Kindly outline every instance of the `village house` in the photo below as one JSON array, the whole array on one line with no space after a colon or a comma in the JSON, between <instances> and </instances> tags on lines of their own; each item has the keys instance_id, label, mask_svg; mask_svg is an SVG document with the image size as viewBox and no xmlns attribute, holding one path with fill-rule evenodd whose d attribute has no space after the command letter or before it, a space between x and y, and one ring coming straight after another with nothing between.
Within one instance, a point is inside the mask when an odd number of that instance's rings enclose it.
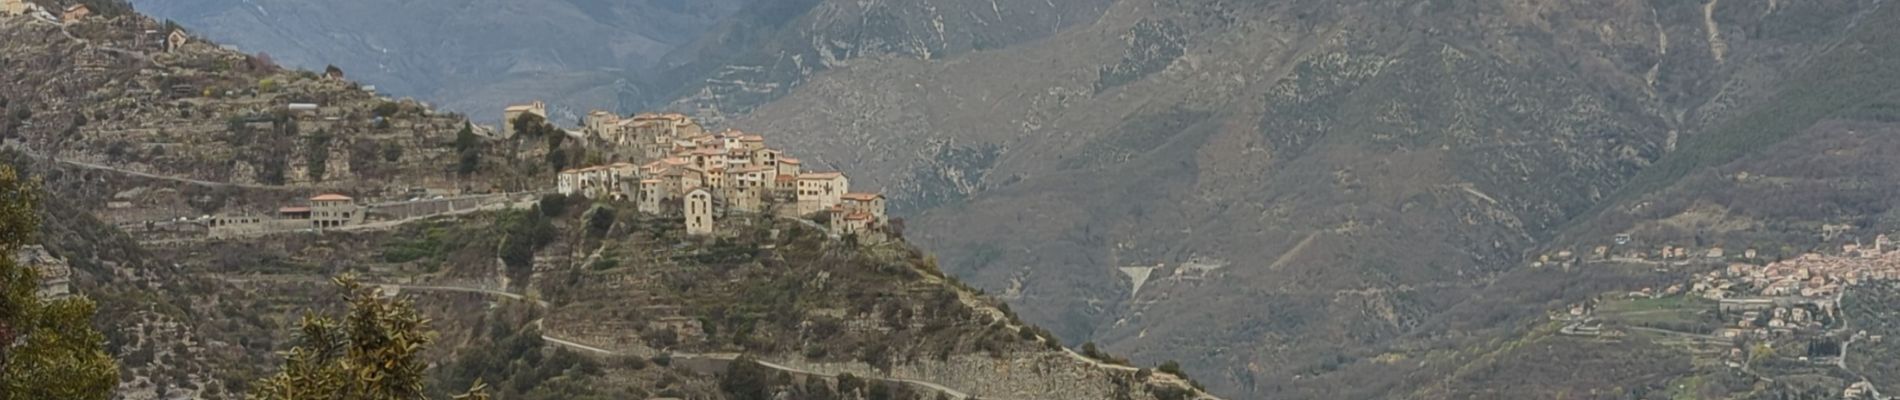
<instances>
[{"instance_id":1,"label":"village house","mask_svg":"<svg viewBox=\"0 0 1900 400\"><path fill-rule=\"evenodd\" d=\"M650 214L658 214L662 212L661 205L661 201L669 196L663 188L663 181L656 179L643 179L639 181L639 194L637 198L637 211Z\"/></svg>"},{"instance_id":2,"label":"village house","mask_svg":"<svg viewBox=\"0 0 1900 400\"><path fill-rule=\"evenodd\" d=\"M684 197L683 212L687 235L711 235L714 230L714 217L712 211L713 204L711 192L702 188L690 191Z\"/></svg>"},{"instance_id":3,"label":"village house","mask_svg":"<svg viewBox=\"0 0 1900 400\"><path fill-rule=\"evenodd\" d=\"M859 192L855 193L847 193L841 196L843 210L847 211L847 215L864 214L870 216L870 221L880 226L889 222L886 213L886 201L883 195L875 193L868 193Z\"/></svg>"},{"instance_id":4,"label":"village house","mask_svg":"<svg viewBox=\"0 0 1900 400\"><path fill-rule=\"evenodd\" d=\"M873 218L869 213L848 211L840 205L828 208L828 229L833 233L840 236L857 235L870 231L874 223Z\"/></svg>"},{"instance_id":5,"label":"village house","mask_svg":"<svg viewBox=\"0 0 1900 400\"><path fill-rule=\"evenodd\" d=\"M806 173L798 175L796 199L798 214L803 215L817 212L828 209L839 204L844 193L848 192L849 186L848 178L840 172L826 172L822 173Z\"/></svg>"},{"instance_id":6,"label":"village house","mask_svg":"<svg viewBox=\"0 0 1900 400\"><path fill-rule=\"evenodd\" d=\"M511 138L515 136L514 127L514 121L523 115L530 114L546 119L548 115L546 104L539 99L530 103L524 104L510 105L504 109L504 118L501 125L501 130L502 138Z\"/></svg>"}]
</instances>

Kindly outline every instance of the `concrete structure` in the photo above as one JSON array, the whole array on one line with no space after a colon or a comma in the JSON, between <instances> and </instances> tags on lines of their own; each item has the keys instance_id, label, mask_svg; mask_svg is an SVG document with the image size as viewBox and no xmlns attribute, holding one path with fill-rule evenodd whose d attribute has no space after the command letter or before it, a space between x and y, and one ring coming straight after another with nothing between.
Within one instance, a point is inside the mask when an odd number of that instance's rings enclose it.
<instances>
[{"instance_id":1,"label":"concrete structure","mask_svg":"<svg viewBox=\"0 0 1900 400\"><path fill-rule=\"evenodd\" d=\"M545 103L541 101L537 100L530 103L513 105L509 106L504 109L504 118L501 124L501 133L503 138L511 138L515 135L514 128L514 121L521 116L527 114L533 114L545 119L548 115Z\"/></svg>"},{"instance_id":2,"label":"concrete structure","mask_svg":"<svg viewBox=\"0 0 1900 400\"><path fill-rule=\"evenodd\" d=\"M714 218L712 210L713 204L713 197L710 191L701 188L687 192L684 198L683 211L687 234L692 235L709 235L713 233L714 227Z\"/></svg>"}]
</instances>

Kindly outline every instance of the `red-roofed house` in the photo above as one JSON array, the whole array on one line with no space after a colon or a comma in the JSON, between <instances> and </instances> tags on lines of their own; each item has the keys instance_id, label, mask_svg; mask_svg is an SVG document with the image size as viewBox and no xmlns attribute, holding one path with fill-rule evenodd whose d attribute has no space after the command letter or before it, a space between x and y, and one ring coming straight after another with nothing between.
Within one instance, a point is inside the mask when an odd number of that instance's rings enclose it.
<instances>
[{"instance_id":1,"label":"red-roofed house","mask_svg":"<svg viewBox=\"0 0 1900 400\"><path fill-rule=\"evenodd\" d=\"M855 192L841 195L842 206L848 213L863 213L872 216L875 223L879 225L887 223L886 206L886 200L884 196L876 193Z\"/></svg>"}]
</instances>

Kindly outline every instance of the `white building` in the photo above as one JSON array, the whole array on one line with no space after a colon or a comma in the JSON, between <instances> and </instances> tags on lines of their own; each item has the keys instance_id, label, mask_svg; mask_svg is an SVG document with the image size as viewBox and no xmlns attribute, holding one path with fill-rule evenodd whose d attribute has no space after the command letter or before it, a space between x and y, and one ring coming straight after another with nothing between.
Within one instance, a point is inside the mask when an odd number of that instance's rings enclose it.
<instances>
[{"instance_id":1,"label":"white building","mask_svg":"<svg viewBox=\"0 0 1900 400\"><path fill-rule=\"evenodd\" d=\"M702 188L689 191L684 197L683 211L687 234L692 235L711 235L714 230L714 223L712 193Z\"/></svg>"}]
</instances>

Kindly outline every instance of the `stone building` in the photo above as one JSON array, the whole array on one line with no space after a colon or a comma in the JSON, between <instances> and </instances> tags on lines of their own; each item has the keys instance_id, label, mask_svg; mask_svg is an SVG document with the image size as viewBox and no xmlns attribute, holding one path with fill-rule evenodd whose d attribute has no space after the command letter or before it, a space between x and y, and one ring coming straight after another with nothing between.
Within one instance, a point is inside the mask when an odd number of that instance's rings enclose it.
<instances>
[{"instance_id":1,"label":"stone building","mask_svg":"<svg viewBox=\"0 0 1900 400\"><path fill-rule=\"evenodd\" d=\"M712 193L702 188L689 191L684 197L683 211L687 234L692 235L711 235L714 229L713 200Z\"/></svg>"},{"instance_id":2,"label":"stone building","mask_svg":"<svg viewBox=\"0 0 1900 400\"><path fill-rule=\"evenodd\" d=\"M310 219L314 228L334 228L360 224L364 218L364 214L353 198L339 194L325 194L310 198Z\"/></svg>"},{"instance_id":3,"label":"stone building","mask_svg":"<svg viewBox=\"0 0 1900 400\"><path fill-rule=\"evenodd\" d=\"M859 192L855 193L847 193L841 196L841 206L849 214L861 213L869 216L872 222L879 225L888 224L888 218L886 214L886 199L882 194Z\"/></svg>"},{"instance_id":4,"label":"stone building","mask_svg":"<svg viewBox=\"0 0 1900 400\"><path fill-rule=\"evenodd\" d=\"M849 191L848 177L839 172L824 172L822 173L806 173L798 175L796 197L798 213L802 215L814 213L828 209L839 204L843 194Z\"/></svg>"},{"instance_id":5,"label":"stone building","mask_svg":"<svg viewBox=\"0 0 1900 400\"><path fill-rule=\"evenodd\" d=\"M651 214L658 214L662 212L661 205L662 199L669 197L667 192L664 190L663 181L658 179L642 179L639 183L639 194L636 200L638 205L637 208L639 212Z\"/></svg>"},{"instance_id":6,"label":"stone building","mask_svg":"<svg viewBox=\"0 0 1900 400\"><path fill-rule=\"evenodd\" d=\"M541 101L537 100L526 104L520 104L508 106L504 110L504 118L501 125L501 138L511 138L515 135L513 123L519 117L526 114L533 114L542 118L546 119L548 115L546 104Z\"/></svg>"}]
</instances>

